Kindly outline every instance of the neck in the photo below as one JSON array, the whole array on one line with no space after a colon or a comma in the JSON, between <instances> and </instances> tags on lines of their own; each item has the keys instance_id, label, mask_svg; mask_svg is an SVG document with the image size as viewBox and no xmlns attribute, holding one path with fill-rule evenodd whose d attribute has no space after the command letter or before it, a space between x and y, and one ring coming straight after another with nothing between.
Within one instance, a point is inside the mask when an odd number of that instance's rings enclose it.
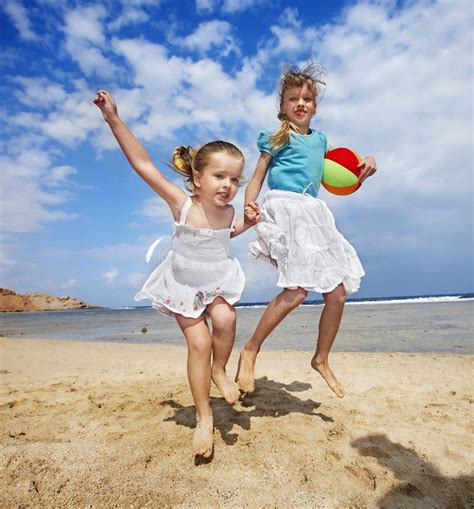
<instances>
[{"instance_id":1,"label":"neck","mask_svg":"<svg viewBox=\"0 0 474 509\"><path fill-rule=\"evenodd\" d=\"M300 134L304 135L308 134L309 130L309 124L300 126L297 126L296 124L289 122L291 129Z\"/></svg>"}]
</instances>

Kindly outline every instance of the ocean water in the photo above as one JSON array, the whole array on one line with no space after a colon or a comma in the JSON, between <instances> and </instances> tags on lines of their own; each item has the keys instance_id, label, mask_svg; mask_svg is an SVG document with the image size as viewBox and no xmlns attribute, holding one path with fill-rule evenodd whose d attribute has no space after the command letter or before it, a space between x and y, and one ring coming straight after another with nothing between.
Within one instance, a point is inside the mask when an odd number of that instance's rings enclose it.
<instances>
[{"instance_id":1,"label":"ocean water","mask_svg":"<svg viewBox=\"0 0 474 509\"><path fill-rule=\"evenodd\" d=\"M424 352L474 355L474 294L458 295L401 297L349 301L345 309L342 324L332 351L373 352ZM185 345L185 341L174 319L164 316L150 308L129 308L125 309L100 309L0 314L0 335L7 337L26 338L39 338L126 343ZM317 334L317 328L322 306L321 301L312 301L295 310L281 323L264 344L264 348L300 350L314 350ZM237 311L237 324L236 347L240 347L253 332L265 307L264 302L238 306Z\"/></svg>"}]
</instances>

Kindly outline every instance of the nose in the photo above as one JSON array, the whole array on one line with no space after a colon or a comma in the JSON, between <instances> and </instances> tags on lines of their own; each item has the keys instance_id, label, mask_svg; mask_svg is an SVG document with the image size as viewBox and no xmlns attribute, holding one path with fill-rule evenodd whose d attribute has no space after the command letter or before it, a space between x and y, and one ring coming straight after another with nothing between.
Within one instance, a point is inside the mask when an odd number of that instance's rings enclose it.
<instances>
[{"instance_id":1,"label":"nose","mask_svg":"<svg viewBox=\"0 0 474 509\"><path fill-rule=\"evenodd\" d=\"M300 97L298 100L298 106L303 105L304 105L304 101L303 98Z\"/></svg>"}]
</instances>

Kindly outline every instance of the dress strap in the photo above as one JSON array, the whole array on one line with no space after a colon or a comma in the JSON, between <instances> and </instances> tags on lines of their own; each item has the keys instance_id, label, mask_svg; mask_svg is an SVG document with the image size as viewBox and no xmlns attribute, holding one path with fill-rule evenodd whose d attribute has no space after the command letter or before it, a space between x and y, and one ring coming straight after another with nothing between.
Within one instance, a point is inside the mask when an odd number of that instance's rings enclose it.
<instances>
[{"instance_id":1,"label":"dress strap","mask_svg":"<svg viewBox=\"0 0 474 509\"><path fill-rule=\"evenodd\" d=\"M181 210L180 218L179 223L180 225L184 225L186 221L187 215L192 204L192 202L191 197L187 196L186 200Z\"/></svg>"}]
</instances>

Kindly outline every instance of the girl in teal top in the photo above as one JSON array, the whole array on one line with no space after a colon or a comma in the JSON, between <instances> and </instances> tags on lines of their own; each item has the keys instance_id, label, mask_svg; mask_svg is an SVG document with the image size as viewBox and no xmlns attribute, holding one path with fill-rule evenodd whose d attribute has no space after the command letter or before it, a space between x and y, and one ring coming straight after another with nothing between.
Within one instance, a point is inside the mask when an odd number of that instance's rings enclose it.
<instances>
[{"instance_id":1,"label":"girl in teal top","mask_svg":"<svg viewBox=\"0 0 474 509\"><path fill-rule=\"evenodd\" d=\"M323 133L310 129L310 122L316 111L322 73L322 69L312 64L303 70L289 68L283 73L280 83L280 109L278 117L282 124L276 129L270 129L260 133L257 143L261 153L253 176L246 190L245 218L250 221L257 214L258 208L255 203L266 176L270 191L266 194L261 210L261 220L257 227L257 240L250 245L251 256L271 261L278 270L278 286L283 289L268 305L253 335L246 343L241 353L236 380L245 393L254 392L254 369L257 355L263 342L278 324L305 299L309 291L322 293L325 303L320 319L317 347L310 364L320 374L337 396L344 397L344 389L328 365L328 357L341 321L346 295L357 291L364 272L356 252L336 228L334 218L326 204L317 197L321 179L324 156L328 149L327 139ZM376 161L369 155L360 162L361 182L376 171Z\"/></svg>"},{"instance_id":2,"label":"girl in teal top","mask_svg":"<svg viewBox=\"0 0 474 509\"><path fill-rule=\"evenodd\" d=\"M269 129L260 133L257 139L257 145L260 150L271 155L272 160L268 170L267 181L269 189L277 189L309 194L316 198L319 188L322 175L322 165L324 156L327 151L327 139L324 133L313 130L304 135L291 131L289 132L290 140L288 144L276 150L272 150L271 139L274 129Z\"/></svg>"}]
</instances>

